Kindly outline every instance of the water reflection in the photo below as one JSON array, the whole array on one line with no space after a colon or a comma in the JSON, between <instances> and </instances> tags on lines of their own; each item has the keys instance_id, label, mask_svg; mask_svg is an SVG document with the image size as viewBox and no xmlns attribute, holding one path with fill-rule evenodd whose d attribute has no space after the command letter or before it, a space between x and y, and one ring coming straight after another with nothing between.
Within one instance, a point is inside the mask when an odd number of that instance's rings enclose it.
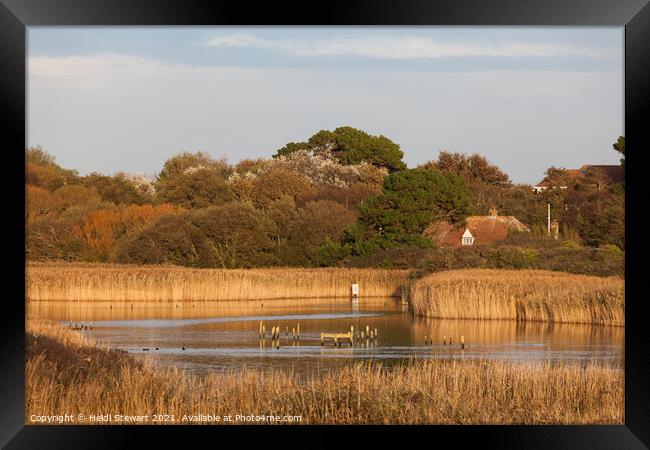
<instances>
[{"instance_id":1,"label":"water reflection","mask_svg":"<svg viewBox=\"0 0 650 450\"><path fill-rule=\"evenodd\" d=\"M202 373L245 367L252 367L264 370L283 368L300 373L311 373L361 360L379 360L389 366L413 358L491 358L518 361L544 361L569 360L585 363L594 361L623 362L624 328L534 322L450 320L434 320L413 317L392 298L353 302L339 299L276 300L261 302L204 302L177 304L33 302L27 308L29 316L68 322L93 322L93 329L87 333L94 339L148 358L157 364L186 368L189 372ZM378 336L374 340L355 339L352 346L321 345L321 333L346 333L352 325L357 330L378 329ZM271 327L279 327L278 345L273 345L270 338ZM267 330L265 339L259 340L260 321ZM295 340L291 332L300 326L300 340ZM459 348L461 335L465 343L464 351Z\"/></svg>"}]
</instances>

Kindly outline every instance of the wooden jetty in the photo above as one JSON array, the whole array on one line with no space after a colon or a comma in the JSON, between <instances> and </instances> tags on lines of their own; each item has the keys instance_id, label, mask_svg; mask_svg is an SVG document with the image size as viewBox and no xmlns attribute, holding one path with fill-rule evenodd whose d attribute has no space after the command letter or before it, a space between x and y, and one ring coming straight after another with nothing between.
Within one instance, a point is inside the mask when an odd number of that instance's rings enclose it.
<instances>
[{"instance_id":1,"label":"wooden jetty","mask_svg":"<svg viewBox=\"0 0 650 450\"><path fill-rule=\"evenodd\" d=\"M321 346L327 343L332 343L336 346L340 347L342 342L345 342L352 346L353 342L353 335L351 331L346 333L321 333L321 337L320 342L321 342Z\"/></svg>"}]
</instances>

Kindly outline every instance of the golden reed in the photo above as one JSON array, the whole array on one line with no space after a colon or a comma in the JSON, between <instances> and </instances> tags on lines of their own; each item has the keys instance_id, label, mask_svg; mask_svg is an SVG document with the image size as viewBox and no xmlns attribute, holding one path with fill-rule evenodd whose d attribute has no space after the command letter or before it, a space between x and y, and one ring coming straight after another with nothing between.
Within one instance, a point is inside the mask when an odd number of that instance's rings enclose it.
<instances>
[{"instance_id":1,"label":"golden reed","mask_svg":"<svg viewBox=\"0 0 650 450\"><path fill-rule=\"evenodd\" d=\"M360 363L303 380L291 373L278 371L270 373L244 369L198 377L183 372L157 369L149 365L139 366L128 356L82 342L72 332L53 325L29 325L26 371L26 424L31 415L86 414L85 424L93 424L88 414L113 414L138 415L171 414L180 424L184 414L302 416L301 424L622 424L624 409L624 379L622 367L614 365L559 363L512 363L492 361L429 360L415 362L388 370L375 363Z\"/></svg>"},{"instance_id":2,"label":"golden reed","mask_svg":"<svg viewBox=\"0 0 650 450\"><path fill-rule=\"evenodd\" d=\"M307 269L297 268L249 269L195 269L170 266L152 266L46 263L29 263L26 268L27 284L27 298L31 301L122 301L137 302L247 300L299 298L336 298L351 297L351 283L359 283L361 297L387 297L399 295L401 286L408 281L409 271L399 270L330 268Z\"/></svg>"},{"instance_id":3,"label":"golden reed","mask_svg":"<svg viewBox=\"0 0 650 450\"><path fill-rule=\"evenodd\" d=\"M598 277L539 270L487 270L470 269L435 273L427 276L409 285L406 292L407 299L414 314L434 318L472 319L513 319L523 321L543 321L573 323L584 323L619 326L624 326L624 281L618 277Z\"/></svg>"}]
</instances>

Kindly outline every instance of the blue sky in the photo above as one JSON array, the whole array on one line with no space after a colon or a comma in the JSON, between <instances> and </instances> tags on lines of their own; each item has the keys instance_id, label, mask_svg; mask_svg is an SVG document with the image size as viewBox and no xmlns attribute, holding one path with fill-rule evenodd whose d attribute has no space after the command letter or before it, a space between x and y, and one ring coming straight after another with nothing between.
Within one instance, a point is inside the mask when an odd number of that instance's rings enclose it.
<instances>
[{"instance_id":1,"label":"blue sky","mask_svg":"<svg viewBox=\"0 0 650 450\"><path fill-rule=\"evenodd\" d=\"M319 130L351 125L373 134L384 134L401 145L410 168L436 157L440 150L482 154L503 168L515 182L535 183L550 165L571 168L586 164L616 164L619 158L610 146L623 131L623 28L457 27L148 27L29 27L28 34L28 145L41 145L64 166L87 172L113 173L121 170L155 175L167 157L184 150L202 150L234 162L243 158L268 157L287 142L304 140Z\"/></svg>"}]
</instances>

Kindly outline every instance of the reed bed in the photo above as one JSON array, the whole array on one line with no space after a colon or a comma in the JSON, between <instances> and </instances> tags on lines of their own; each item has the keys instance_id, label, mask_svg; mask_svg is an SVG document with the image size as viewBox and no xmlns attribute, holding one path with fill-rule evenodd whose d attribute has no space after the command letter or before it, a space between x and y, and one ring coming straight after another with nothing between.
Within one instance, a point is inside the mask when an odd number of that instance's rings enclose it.
<instances>
[{"instance_id":1,"label":"reed bed","mask_svg":"<svg viewBox=\"0 0 650 450\"><path fill-rule=\"evenodd\" d=\"M27 298L31 301L116 301L145 302L246 300L301 298L342 298L351 296L351 283L359 283L361 297L387 297L399 295L400 287L407 282L410 273L405 270L359 269L333 268L312 269L290 268L266 269L195 269L170 266L148 266L52 263L48 264L31 263L26 266L27 282Z\"/></svg>"},{"instance_id":2,"label":"reed bed","mask_svg":"<svg viewBox=\"0 0 650 450\"><path fill-rule=\"evenodd\" d=\"M199 414L265 416L301 416L300 424L623 424L624 384L622 367L592 364L585 366L569 363L511 363L488 361L469 362L454 360L419 361L388 370L375 363L360 363L305 380L287 372L263 373L245 369L199 377L180 371L165 371L137 363L128 356L68 337L73 331L57 330L40 323L29 327L26 372L26 422L33 415L86 414L85 424L94 424L88 414L116 414L137 415L174 414L175 423L215 423L208 420L182 422L183 415ZM244 423L278 423L253 421Z\"/></svg>"},{"instance_id":3,"label":"reed bed","mask_svg":"<svg viewBox=\"0 0 650 450\"><path fill-rule=\"evenodd\" d=\"M435 273L427 276L409 285L406 291L407 300L414 314L434 318L477 319L512 319L522 321L542 321L572 323L584 323L617 326L624 326L624 281L618 277L597 277L539 270L482 270L471 269Z\"/></svg>"}]
</instances>

